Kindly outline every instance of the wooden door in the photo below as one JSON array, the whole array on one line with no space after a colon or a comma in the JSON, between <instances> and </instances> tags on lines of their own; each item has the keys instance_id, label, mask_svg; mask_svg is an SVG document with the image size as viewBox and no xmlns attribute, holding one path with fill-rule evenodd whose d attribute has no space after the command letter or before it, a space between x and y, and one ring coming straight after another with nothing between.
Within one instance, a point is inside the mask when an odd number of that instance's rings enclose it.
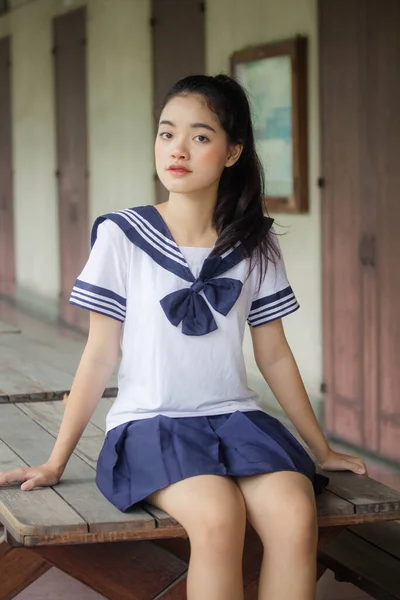
<instances>
[{"instance_id":1,"label":"wooden door","mask_svg":"<svg viewBox=\"0 0 400 600\"><path fill-rule=\"evenodd\" d=\"M12 147L11 89L10 71L11 67L10 52L10 37L0 38L0 294L13 297L15 285L14 229L13 208Z\"/></svg>"},{"instance_id":2,"label":"wooden door","mask_svg":"<svg viewBox=\"0 0 400 600\"><path fill-rule=\"evenodd\" d=\"M160 107L166 94L175 82L184 77L193 74L203 74L205 70L205 2L198 0L152 0L152 11L153 69L155 128L156 130ZM157 200L159 202L167 200L168 193L155 175Z\"/></svg>"},{"instance_id":3,"label":"wooden door","mask_svg":"<svg viewBox=\"0 0 400 600\"><path fill-rule=\"evenodd\" d=\"M363 113L363 67L365 60L364 12L360 10L358 2L343 0L322 0L319 6L320 36L320 62L322 153L323 186L321 196L323 213L324 327L324 378L326 387L325 408L325 427L329 433L358 445L363 445L363 400L365 392L363 370L363 336L365 312L361 291L362 267L359 257L359 247L365 227L362 205L363 199L362 179L364 118Z\"/></svg>"},{"instance_id":4,"label":"wooden door","mask_svg":"<svg viewBox=\"0 0 400 600\"><path fill-rule=\"evenodd\" d=\"M368 417L376 422L376 444L380 455L400 462L400 252L400 120L399 116L400 98L400 0L386 0L382 3L377 0L367 0L367 35L368 45L366 89L368 132L368 158L366 183L369 189L373 242L369 269L376 280L376 300L374 320L377 324L375 337L377 349L374 357L376 364L373 381L376 400ZM372 427L365 424L366 440Z\"/></svg>"},{"instance_id":5,"label":"wooden door","mask_svg":"<svg viewBox=\"0 0 400 600\"><path fill-rule=\"evenodd\" d=\"M89 248L88 207L87 125L86 101L86 13L84 8L66 14L54 19L54 58L57 146L57 168L59 207L60 244L61 266L61 286L60 309L62 319L70 325L86 329L88 321L88 316L85 311L70 305L68 301L75 280L87 259Z\"/></svg>"},{"instance_id":6,"label":"wooden door","mask_svg":"<svg viewBox=\"0 0 400 600\"><path fill-rule=\"evenodd\" d=\"M324 363L326 390L326 428L332 436L366 448L383 457L400 461L400 446L396 441L400 433L400 370L398 366L400 353L400 242L398 225L400 218L400 174L398 164L400 149L400 121L397 114L400 103L400 39L398 27L400 20L400 3L396 0L388 0L383 4L377 0L319 0L321 65L322 169L326 184L322 192L324 251Z\"/></svg>"}]
</instances>

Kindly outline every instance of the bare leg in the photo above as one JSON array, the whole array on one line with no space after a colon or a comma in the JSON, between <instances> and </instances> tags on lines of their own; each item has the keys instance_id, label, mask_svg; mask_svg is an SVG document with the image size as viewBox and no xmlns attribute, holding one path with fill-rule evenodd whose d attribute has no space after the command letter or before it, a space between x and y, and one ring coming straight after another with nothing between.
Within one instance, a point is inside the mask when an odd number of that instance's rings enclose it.
<instances>
[{"instance_id":1,"label":"bare leg","mask_svg":"<svg viewBox=\"0 0 400 600\"><path fill-rule=\"evenodd\" d=\"M279 472L268 474L238 478L238 484L245 499L248 518L260 537L264 547L264 556L260 575L259 600L313 600L315 596L316 576L316 554L318 533L314 492L310 481L302 474L290 472Z\"/></svg>"},{"instance_id":2,"label":"bare leg","mask_svg":"<svg viewBox=\"0 0 400 600\"><path fill-rule=\"evenodd\" d=\"M243 600L242 560L246 518L245 507L243 497L235 482L227 477L208 475L201 475L181 481L155 493L147 499L150 503L164 510L181 523L188 533L191 549L187 587L188 600Z\"/></svg>"}]
</instances>

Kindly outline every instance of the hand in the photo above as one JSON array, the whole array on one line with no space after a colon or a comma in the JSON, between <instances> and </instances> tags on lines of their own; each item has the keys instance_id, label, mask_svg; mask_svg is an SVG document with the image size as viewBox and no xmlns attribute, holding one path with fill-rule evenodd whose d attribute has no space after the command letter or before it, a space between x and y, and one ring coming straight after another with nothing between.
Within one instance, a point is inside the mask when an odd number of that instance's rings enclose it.
<instances>
[{"instance_id":1,"label":"hand","mask_svg":"<svg viewBox=\"0 0 400 600\"><path fill-rule=\"evenodd\" d=\"M52 486L58 483L61 477L63 470L56 468L48 463L43 464L43 465L35 467L24 467L13 470L0 472L0 486L3 485L16 482L23 482L20 489L24 491L29 491L37 487L41 487Z\"/></svg>"},{"instance_id":2,"label":"hand","mask_svg":"<svg viewBox=\"0 0 400 600\"><path fill-rule=\"evenodd\" d=\"M367 469L365 463L362 459L353 456L336 452L334 450L330 449L328 454L319 463L322 469L329 471L342 471L346 470L351 471L357 474L367 475Z\"/></svg>"}]
</instances>

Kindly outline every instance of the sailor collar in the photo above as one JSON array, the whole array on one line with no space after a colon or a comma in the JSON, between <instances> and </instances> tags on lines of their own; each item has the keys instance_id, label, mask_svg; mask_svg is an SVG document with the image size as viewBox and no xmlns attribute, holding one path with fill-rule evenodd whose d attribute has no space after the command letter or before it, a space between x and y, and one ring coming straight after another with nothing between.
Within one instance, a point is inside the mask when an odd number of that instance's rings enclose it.
<instances>
[{"instance_id":1,"label":"sailor collar","mask_svg":"<svg viewBox=\"0 0 400 600\"><path fill-rule=\"evenodd\" d=\"M220 276L241 262L244 258L240 243L221 255L211 256L205 259L199 277L195 278L184 256L159 212L154 206L149 205L122 210L98 217L94 223L91 239L92 248L96 240L98 227L104 221L108 219L114 222L123 232L130 242L150 256L158 265L191 284L189 287L170 293L160 300L161 307L172 325L177 326L182 323L182 334L194 336L206 335L218 329L213 315L205 299L199 294L202 292L210 305L220 314L226 316L236 302L244 285L240 280Z\"/></svg>"}]
</instances>

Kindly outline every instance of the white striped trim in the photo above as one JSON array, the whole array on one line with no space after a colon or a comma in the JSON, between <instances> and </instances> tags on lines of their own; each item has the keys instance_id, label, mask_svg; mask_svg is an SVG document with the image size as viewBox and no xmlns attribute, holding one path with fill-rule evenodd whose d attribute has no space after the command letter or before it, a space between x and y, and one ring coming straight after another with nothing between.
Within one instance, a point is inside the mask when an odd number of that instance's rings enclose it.
<instances>
[{"instance_id":1,"label":"white striped trim","mask_svg":"<svg viewBox=\"0 0 400 600\"><path fill-rule=\"evenodd\" d=\"M274 307L277 305L281 305L285 304L289 301L295 299L294 293L292 291L291 293L283 298L280 298L265 305L259 307L250 311L249 316L249 317L256 316L257 314Z\"/></svg>"},{"instance_id":2,"label":"white striped trim","mask_svg":"<svg viewBox=\"0 0 400 600\"><path fill-rule=\"evenodd\" d=\"M77 302L81 301L91 303L98 306L102 306L109 309L119 313L121 316L125 316L126 312L126 308L119 303L113 299L108 298L88 291L83 291L82 289L74 287L71 293L71 298L74 298Z\"/></svg>"},{"instance_id":3,"label":"white striped trim","mask_svg":"<svg viewBox=\"0 0 400 600\"><path fill-rule=\"evenodd\" d=\"M174 240L167 237L163 234L155 227L144 217L139 213L131 209L125 209L119 212L128 214L135 218L140 220L144 226L151 230L156 236L158 236L163 243L169 245L171 248L171 250L179 251L179 248Z\"/></svg>"},{"instance_id":4,"label":"white striped trim","mask_svg":"<svg viewBox=\"0 0 400 600\"><path fill-rule=\"evenodd\" d=\"M171 247L171 241L160 233L145 220L141 223L138 218L142 219L138 214L132 211L120 211L121 216L143 237L143 239L161 253L185 267L187 267L187 262L183 260L182 255L177 246ZM157 235L153 234L150 230L151 228ZM157 239L158 236L162 239Z\"/></svg>"},{"instance_id":5,"label":"white striped trim","mask_svg":"<svg viewBox=\"0 0 400 600\"><path fill-rule=\"evenodd\" d=\"M273 310L269 309L264 309L264 311L252 317L248 317L248 322L252 327L256 326L272 321L277 320L293 312L299 308L299 305L295 297L292 300L286 303L277 309Z\"/></svg>"}]
</instances>

